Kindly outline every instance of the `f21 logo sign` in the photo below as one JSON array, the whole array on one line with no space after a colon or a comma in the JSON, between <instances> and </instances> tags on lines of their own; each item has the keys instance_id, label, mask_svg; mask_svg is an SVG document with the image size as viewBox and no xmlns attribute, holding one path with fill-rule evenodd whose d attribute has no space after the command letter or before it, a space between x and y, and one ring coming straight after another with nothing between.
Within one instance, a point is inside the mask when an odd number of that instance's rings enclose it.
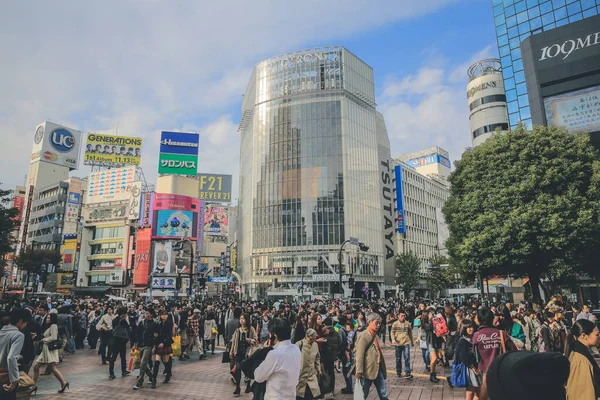
<instances>
[{"instance_id":1,"label":"f21 logo sign","mask_svg":"<svg viewBox=\"0 0 600 400\"><path fill-rule=\"evenodd\" d=\"M538 61L542 61L560 56L561 56L562 60L566 60L573 52L589 47L594 46L600 43L600 32L596 32L585 37L584 39L580 38L567 40L561 44L554 44L541 48L541 56Z\"/></svg>"}]
</instances>

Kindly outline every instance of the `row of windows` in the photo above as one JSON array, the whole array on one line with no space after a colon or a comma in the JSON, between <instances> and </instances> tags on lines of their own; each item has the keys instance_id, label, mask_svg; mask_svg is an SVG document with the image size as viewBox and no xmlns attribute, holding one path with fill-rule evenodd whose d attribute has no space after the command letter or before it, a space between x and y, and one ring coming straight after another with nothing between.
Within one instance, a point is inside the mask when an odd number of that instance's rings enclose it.
<instances>
[{"instance_id":1,"label":"row of windows","mask_svg":"<svg viewBox=\"0 0 600 400\"><path fill-rule=\"evenodd\" d=\"M111 254L122 253L123 249L123 242L115 242L113 243L108 243L96 244L91 246L91 255L102 254Z\"/></svg>"},{"instance_id":2,"label":"row of windows","mask_svg":"<svg viewBox=\"0 0 600 400\"><path fill-rule=\"evenodd\" d=\"M474 139L486 133L493 132L498 128L502 130L507 130L508 128L508 124L504 123L500 123L496 124L492 124L481 127L473 131L472 136L473 134L473 139Z\"/></svg>"},{"instance_id":3,"label":"row of windows","mask_svg":"<svg viewBox=\"0 0 600 400\"><path fill-rule=\"evenodd\" d=\"M495 95L491 95L480 98L475 100L469 104L470 111L474 110L473 109L482 105L491 103L496 102L506 102L506 95L497 94Z\"/></svg>"},{"instance_id":4,"label":"row of windows","mask_svg":"<svg viewBox=\"0 0 600 400\"><path fill-rule=\"evenodd\" d=\"M124 237L125 233L125 226L120 226L118 227L102 227L98 228L98 227L94 229L93 240L113 238L120 238Z\"/></svg>"}]
</instances>

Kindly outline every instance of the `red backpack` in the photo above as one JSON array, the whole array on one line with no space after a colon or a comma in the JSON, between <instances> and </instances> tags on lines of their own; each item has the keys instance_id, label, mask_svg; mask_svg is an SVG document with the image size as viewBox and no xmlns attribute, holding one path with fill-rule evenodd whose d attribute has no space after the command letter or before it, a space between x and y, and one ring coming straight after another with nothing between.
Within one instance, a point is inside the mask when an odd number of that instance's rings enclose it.
<instances>
[{"instance_id":1,"label":"red backpack","mask_svg":"<svg viewBox=\"0 0 600 400\"><path fill-rule=\"evenodd\" d=\"M449 333L449 332L445 319L441 316L436 316L432 321L433 326L435 335L438 337L440 337L445 334Z\"/></svg>"}]
</instances>

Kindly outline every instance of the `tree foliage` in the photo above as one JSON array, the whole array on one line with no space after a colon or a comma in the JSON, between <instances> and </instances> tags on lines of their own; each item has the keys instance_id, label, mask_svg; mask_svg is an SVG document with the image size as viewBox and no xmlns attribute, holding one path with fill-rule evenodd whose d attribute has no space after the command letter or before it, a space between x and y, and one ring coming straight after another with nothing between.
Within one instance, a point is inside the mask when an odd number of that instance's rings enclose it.
<instances>
[{"instance_id":1,"label":"tree foliage","mask_svg":"<svg viewBox=\"0 0 600 400\"><path fill-rule=\"evenodd\" d=\"M587 134L570 134L561 128L537 126L531 131L521 125L513 131L495 136L483 144L465 153L450 177L451 195L443 210L451 234L446 244L451 257L458 260L464 269L485 276L500 275L529 276L534 299L540 299L539 288L540 278L551 276L556 279L584 270L593 270L600 259L600 166L596 149L591 145Z\"/></svg>"},{"instance_id":2,"label":"tree foliage","mask_svg":"<svg viewBox=\"0 0 600 400\"><path fill-rule=\"evenodd\" d=\"M411 251L408 252L400 253L396 256L396 283L399 287L401 291L403 291L406 297L408 297L410 291L415 289L418 287L421 267L421 262L417 255Z\"/></svg>"},{"instance_id":3,"label":"tree foliage","mask_svg":"<svg viewBox=\"0 0 600 400\"><path fill-rule=\"evenodd\" d=\"M15 259L15 263L19 266L20 269L25 271L29 274L32 273L36 274L41 272L41 266L44 265L53 264L56 268L61 260L61 255L59 250L40 249L24 248Z\"/></svg>"},{"instance_id":4,"label":"tree foliage","mask_svg":"<svg viewBox=\"0 0 600 400\"><path fill-rule=\"evenodd\" d=\"M459 272L451 266L450 261L447 257L435 254L429 261L431 268L428 273L428 287L435 293L450 288L459 282L456 276Z\"/></svg>"},{"instance_id":5,"label":"tree foliage","mask_svg":"<svg viewBox=\"0 0 600 400\"><path fill-rule=\"evenodd\" d=\"M15 219L17 215L18 211L17 209L12 207L12 202L11 195L12 191L0 189L0 256L11 251L12 249L13 239L12 234L18 223L20 222Z\"/></svg>"}]
</instances>

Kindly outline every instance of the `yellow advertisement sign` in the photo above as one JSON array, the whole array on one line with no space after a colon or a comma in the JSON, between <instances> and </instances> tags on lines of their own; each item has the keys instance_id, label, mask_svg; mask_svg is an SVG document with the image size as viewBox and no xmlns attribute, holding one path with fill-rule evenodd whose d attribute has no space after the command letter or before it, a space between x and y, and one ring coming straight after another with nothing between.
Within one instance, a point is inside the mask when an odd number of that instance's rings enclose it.
<instances>
[{"instance_id":1,"label":"yellow advertisement sign","mask_svg":"<svg viewBox=\"0 0 600 400\"><path fill-rule=\"evenodd\" d=\"M86 140L86 146L84 154L84 165L108 165L112 166L135 165L139 165L141 160L141 156L142 138L97 134L88 132Z\"/></svg>"}]
</instances>

